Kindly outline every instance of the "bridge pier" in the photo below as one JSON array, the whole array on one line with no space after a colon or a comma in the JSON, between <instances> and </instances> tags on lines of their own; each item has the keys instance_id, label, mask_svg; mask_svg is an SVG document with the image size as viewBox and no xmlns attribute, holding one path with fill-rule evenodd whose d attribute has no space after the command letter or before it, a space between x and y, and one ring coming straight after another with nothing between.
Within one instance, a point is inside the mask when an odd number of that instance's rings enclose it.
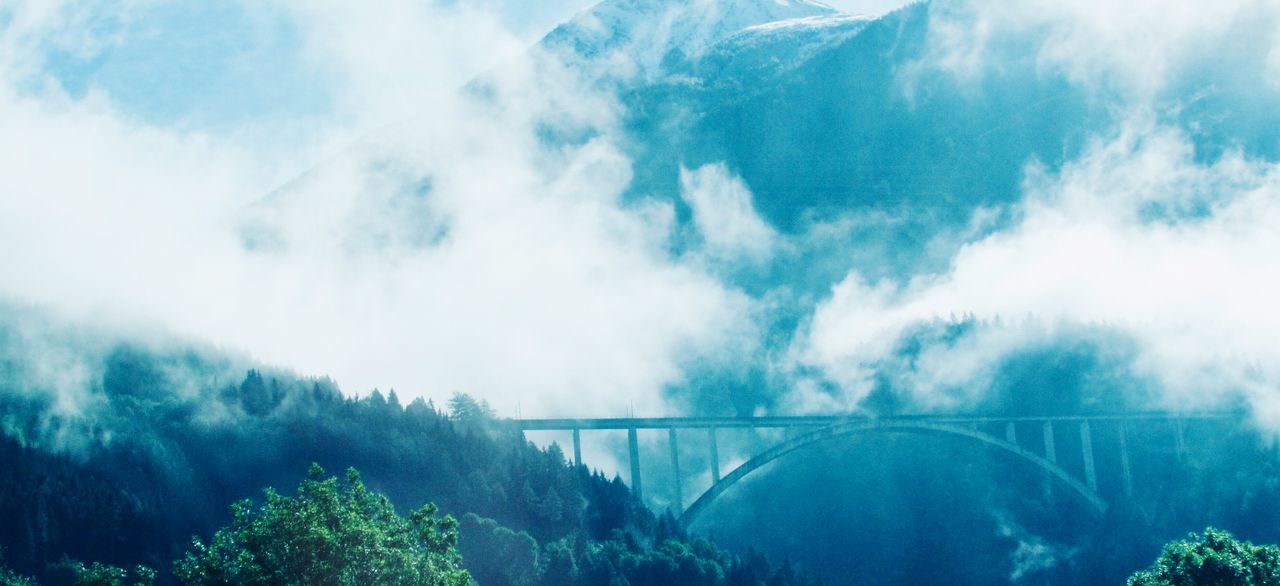
<instances>
[{"instance_id":1,"label":"bridge pier","mask_svg":"<svg viewBox=\"0 0 1280 586\"><path fill-rule=\"evenodd\" d=\"M1133 498L1133 485L1131 467L1127 445L1125 424L1122 420L1118 426L1118 435L1120 455L1120 459L1123 487L1126 498Z\"/></svg>"},{"instance_id":2,"label":"bridge pier","mask_svg":"<svg viewBox=\"0 0 1280 586\"><path fill-rule=\"evenodd\" d=\"M631 477L631 489L637 500L643 501L641 486L640 464L638 443L637 430L635 427L628 427L628 440Z\"/></svg>"},{"instance_id":3,"label":"bridge pier","mask_svg":"<svg viewBox=\"0 0 1280 586\"><path fill-rule=\"evenodd\" d=\"M1005 428L1005 440L1012 445L1017 446L1018 442L1016 432L1015 423L1011 421L1006 423Z\"/></svg>"},{"instance_id":4,"label":"bridge pier","mask_svg":"<svg viewBox=\"0 0 1280 586\"><path fill-rule=\"evenodd\" d=\"M1054 439L1054 433L1052 421L1046 420L1042 425L1043 439L1045 458L1052 463L1056 465L1056 449ZM1043 481L1043 493L1046 500L1050 499L1053 494L1052 489L1053 482L1050 476L1046 474Z\"/></svg>"},{"instance_id":5,"label":"bridge pier","mask_svg":"<svg viewBox=\"0 0 1280 586\"><path fill-rule=\"evenodd\" d=\"M1083 420L1080 424L1081 448L1086 482L1090 489L1097 492L1097 483L1092 444L1091 432L1088 420Z\"/></svg>"},{"instance_id":6,"label":"bridge pier","mask_svg":"<svg viewBox=\"0 0 1280 586\"><path fill-rule=\"evenodd\" d=\"M1043 424L1043 431L1045 455L1046 459L1056 464L1056 452L1054 440L1054 433L1052 423L1051 421L1045 421Z\"/></svg>"},{"instance_id":7,"label":"bridge pier","mask_svg":"<svg viewBox=\"0 0 1280 586\"><path fill-rule=\"evenodd\" d=\"M712 480L713 484L718 483L721 478L720 473L718 452L717 439L717 429L713 426L708 428L710 448L710 456Z\"/></svg>"},{"instance_id":8,"label":"bridge pier","mask_svg":"<svg viewBox=\"0 0 1280 586\"><path fill-rule=\"evenodd\" d=\"M669 435L669 441L671 456L671 462L674 480L674 507L673 514L678 515L683 511L682 481L679 460L679 452L676 427L673 427L668 429Z\"/></svg>"},{"instance_id":9,"label":"bridge pier","mask_svg":"<svg viewBox=\"0 0 1280 586\"><path fill-rule=\"evenodd\" d=\"M574 428L572 431L573 453L575 466L582 466L583 464L581 452L581 444L580 429Z\"/></svg>"}]
</instances>

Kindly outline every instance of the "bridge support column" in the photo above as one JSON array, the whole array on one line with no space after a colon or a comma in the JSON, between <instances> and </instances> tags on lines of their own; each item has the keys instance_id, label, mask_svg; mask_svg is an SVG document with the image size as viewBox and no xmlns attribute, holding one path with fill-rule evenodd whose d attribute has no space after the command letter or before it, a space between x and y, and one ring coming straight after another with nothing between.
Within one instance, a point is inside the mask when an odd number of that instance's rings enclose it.
<instances>
[{"instance_id":1,"label":"bridge support column","mask_svg":"<svg viewBox=\"0 0 1280 586\"><path fill-rule=\"evenodd\" d=\"M583 466L581 451L581 446L580 429L574 428L572 431L573 453L575 466Z\"/></svg>"},{"instance_id":2,"label":"bridge support column","mask_svg":"<svg viewBox=\"0 0 1280 586\"><path fill-rule=\"evenodd\" d=\"M1043 439L1045 458L1056 465L1056 449L1054 439L1054 434L1052 421L1045 420L1042 425ZM1047 473L1044 477L1043 488L1043 493L1047 501L1052 495L1052 487L1053 483L1050 476Z\"/></svg>"},{"instance_id":3,"label":"bridge support column","mask_svg":"<svg viewBox=\"0 0 1280 586\"><path fill-rule=\"evenodd\" d=\"M708 428L710 449L711 472L713 485L719 482L721 478L720 473L718 451L717 440L717 431L715 427Z\"/></svg>"},{"instance_id":4,"label":"bridge support column","mask_svg":"<svg viewBox=\"0 0 1280 586\"><path fill-rule=\"evenodd\" d=\"M673 427L669 429L669 442L671 454L671 462L674 480L674 500L673 515L679 515L683 510L682 481L679 460L679 452L676 428Z\"/></svg>"},{"instance_id":5,"label":"bridge support column","mask_svg":"<svg viewBox=\"0 0 1280 586\"><path fill-rule=\"evenodd\" d=\"M641 488L641 479L637 431L635 427L628 428L628 429L628 439L630 462L630 468L631 474L630 478L632 491L638 500L643 500Z\"/></svg>"},{"instance_id":6,"label":"bridge support column","mask_svg":"<svg viewBox=\"0 0 1280 586\"><path fill-rule=\"evenodd\" d=\"M1007 442L1015 446L1019 445L1018 444L1015 426L1015 422L1007 422L1005 428L1005 438Z\"/></svg>"},{"instance_id":7,"label":"bridge support column","mask_svg":"<svg viewBox=\"0 0 1280 586\"><path fill-rule=\"evenodd\" d=\"M1051 462L1056 464L1056 453L1053 428L1051 421L1045 421L1043 424L1043 430L1045 457Z\"/></svg>"},{"instance_id":8,"label":"bridge support column","mask_svg":"<svg viewBox=\"0 0 1280 586\"><path fill-rule=\"evenodd\" d=\"M1087 484L1091 490L1097 492L1097 483L1091 436L1091 432L1088 419L1080 422L1080 431L1082 455L1086 480Z\"/></svg>"},{"instance_id":9,"label":"bridge support column","mask_svg":"<svg viewBox=\"0 0 1280 586\"><path fill-rule=\"evenodd\" d=\"M1123 487L1126 497L1132 498L1133 494L1133 487L1131 467L1128 453L1125 423L1121 420L1118 427L1118 433L1122 479Z\"/></svg>"}]
</instances>

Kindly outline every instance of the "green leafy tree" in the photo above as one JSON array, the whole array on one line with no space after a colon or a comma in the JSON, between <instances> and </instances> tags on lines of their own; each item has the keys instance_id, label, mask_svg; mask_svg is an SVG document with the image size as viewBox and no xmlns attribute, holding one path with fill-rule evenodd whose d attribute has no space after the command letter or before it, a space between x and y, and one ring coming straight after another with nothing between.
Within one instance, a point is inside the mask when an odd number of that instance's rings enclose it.
<instances>
[{"instance_id":1,"label":"green leafy tree","mask_svg":"<svg viewBox=\"0 0 1280 586\"><path fill-rule=\"evenodd\" d=\"M152 586L156 579L156 572L146 566L138 565L131 571L116 566L95 562L88 564L65 557L60 561L47 567L44 578L54 584L74 584L74 586ZM8 584L0 579L0 584ZM33 585L37 583L32 581L28 583Z\"/></svg>"},{"instance_id":2,"label":"green leafy tree","mask_svg":"<svg viewBox=\"0 0 1280 586\"><path fill-rule=\"evenodd\" d=\"M1280 549L1273 545L1258 546L1234 538L1230 533L1208 527L1202 536L1193 533L1185 540L1179 540L1166 544L1161 555L1152 567L1135 574L1128 579L1129 586L1191 586L1212 585L1231 586L1273 585L1280 584Z\"/></svg>"},{"instance_id":3,"label":"green leafy tree","mask_svg":"<svg viewBox=\"0 0 1280 586\"><path fill-rule=\"evenodd\" d=\"M234 522L217 532L208 544L195 539L190 550L175 565L175 574L183 583L195 585L232 584L286 584L468 586L474 583L468 573L460 567L461 557L457 552L457 523L452 517L436 518L437 508L429 503L410 514L407 520L398 515L387 497L368 491L355 469L348 470L346 482L340 486L337 478L324 478L324 469L313 463L308 478L300 484L296 497L283 496L267 488L265 504L258 508L247 500L232 506Z\"/></svg>"},{"instance_id":4,"label":"green leafy tree","mask_svg":"<svg viewBox=\"0 0 1280 586\"><path fill-rule=\"evenodd\" d=\"M144 566L136 566L132 573L122 568L95 562L88 566L76 561L73 566L76 577L75 586L150 586L154 583L156 575L154 571Z\"/></svg>"}]
</instances>

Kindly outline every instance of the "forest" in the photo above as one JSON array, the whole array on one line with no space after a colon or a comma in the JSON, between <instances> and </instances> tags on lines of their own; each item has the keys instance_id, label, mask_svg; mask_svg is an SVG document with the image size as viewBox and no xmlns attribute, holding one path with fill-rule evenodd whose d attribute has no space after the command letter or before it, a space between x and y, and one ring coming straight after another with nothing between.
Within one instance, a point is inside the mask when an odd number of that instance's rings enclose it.
<instances>
[{"instance_id":1,"label":"forest","mask_svg":"<svg viewBox=\"0 0 1280 586\"><path fill-rule=\"evenodd\" d=\"M669 515L656 516L633 497L621 480L567 462L557 445L542 450L499 421L484 402L457 393L444 409L418 399L403 405L395 392L374 390L361 398L344 396L331 380L299 378L284 372L251 369L239 380L204 386L191 381L217 381L228 365L216 357L192 349L163 353L123 344L104 355L99 383L91 390L92 412L71 416L56 415L52 396L8 387L0 393L5 433L0 439L0 515L6 525L0 536L5 565L20 575L38 576L52 585L68 579L66 568L77 563L154 568L158 584L174 583L173 565L197 537L207 538L232 519L231 505L247 498L262 501L264 486L283 491L295 485L313 463L328 470L358 469L371 490L387 495L401 513L429 503L459 520L457 547L464 567L480 584L630 584L785 585L813 583L784 560L768 560L755 549L733 555L706 539L685 533ZM23 380L21 362L8 360L3 385Z\"/></svg>"},{"instance_id":2,"label":"forest","mask_svg":"<svg viewBox=\"0 0 1280 586\"><path fill-rule=\"evenodd\" d=\"M1275 542L1280 462L1248 426L1188 427L1186 453L1178 457L1167 429L1131 430L1137 492L1097 519L1047 490L1043 478L1027 469L1006 466L996 455L926 438L866 439L810 449L744 487L706 523L683 529L669 514L654 514L616 477L570 463L557 445L538 447L494 413L485 402L458 392L442 406L419 399L404 402L395 390L350 394L330 379L301 377L212 348L168 340L132 341L90 329L65 327L29 313L0 327L0 517L4 568L47 584L74 584L77 570L148 567L159 584L176 584L175 564L193 551L193 538L209 544L221 528L235 528L236 511L266 505L269 493L289 497L314 465L335 475L353 468L368 491L384 496L406 518L427 505L456 520L458 565L480 584L632 584L779 585L874 581L931 582L948 573L967 580L1016 579L1115 582L1149 564L1168 540L1213 525L1262 543ZM1078 363L1099 361L1094 345L1082 343L1075 353L1059 352L1011 363L986 411L1014 413L1094 412L1125 407L1103 403L1070 381ZM846 571L818 571L794 560L806 551L821 556L846 556ZM1112 497L1118 489L1115 462L1099 459L1099 481ZM884 413L903 408L878 393L867 400ZM836 532L840 526L868 527L852 536ZM885 511L902 511L887 529ZM965 544L983 543L981 551L966 551ZM1060 453L1068 459L1072 444L1062 443ZM843 548L816 547L839 539ZM780 494L806 494L800 501Z\"/></svg>"}]
</instances>

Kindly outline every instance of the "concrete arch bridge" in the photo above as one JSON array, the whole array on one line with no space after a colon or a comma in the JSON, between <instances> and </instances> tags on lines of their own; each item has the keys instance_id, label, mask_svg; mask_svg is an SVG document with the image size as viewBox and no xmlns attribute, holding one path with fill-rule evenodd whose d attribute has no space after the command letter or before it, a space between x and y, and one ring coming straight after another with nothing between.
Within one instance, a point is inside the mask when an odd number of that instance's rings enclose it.
<instances>
[{"instance_id":1,"label":"concrete arch bridge","mask_svg":"<svg viewBox=\"0 0 1280 586\"><path fill-rule=\"evenodd\" d=\"M566 419L516 419L509 422L522 431L555 431L572 433L574 463L582 465L582 436L584 431L615 430L627 432L629 452L629 485L636 496L643 499L638 432L642 430L666 430L670 452L672 509L686 527L692 523L715 499L754 471L809 445L873 433L916 434L950 437L1008 456L1010 460L1040 470L1047 478L1100 515L1110 506L1099 489L1099 471L1095 451L1106 450L1107 460L1119 468L1110 475L1118 478L1118 495L1132 498L1135 481L1130 457L1129 434L1140 428L1146 437L1164 437L1180 458L1185 452L1184 428L1190 422L1239 418L1239 414L1211 413L1192 414L1148 412L1143 413L1067 416L906 415L883 417L831 416L718 417L608 418ZM783 439L760 448L722 477L717 437L722 430L782 430ZM700 441L708 456L711 484L685 507L679 441ZM1068 444L1080 454L1061 458L1059 444ZM1096 428L1108 429L1101 444Z\"/></svg>"}]
</instances>

